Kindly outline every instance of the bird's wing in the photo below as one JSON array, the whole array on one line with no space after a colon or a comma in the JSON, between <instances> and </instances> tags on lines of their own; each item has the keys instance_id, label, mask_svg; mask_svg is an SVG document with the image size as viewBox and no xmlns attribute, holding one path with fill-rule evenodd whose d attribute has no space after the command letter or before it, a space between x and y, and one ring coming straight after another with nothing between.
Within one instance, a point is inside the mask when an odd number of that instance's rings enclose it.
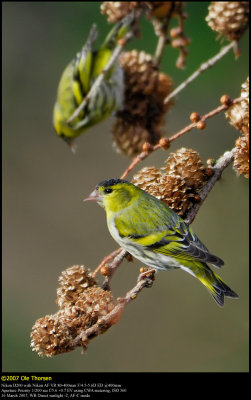
<instances>
[{"instance_id":1,"label":"bird's wing","mask_svg":"<svg viewBox=\"0 0 251 400\"><path fill-rule=\"evenodd\" d=\"M92 68L93 68L93 46L95 41L97 37L97 26L94 24L92 27L87 40L85 44L81 50L76 56L72 63L73 63L73 81L72 83L74 98L78 107L79 106L90 89Z\"/></svg>"},{"instance_id":2,"label":"bird's wing","mask_svg":"<svg viewBox=\"0 0 251 400\"><path fill-rule=\"evenodd\" d=\"M165 230L156 230L155 232L144 234L129 235L130 240L136 244L147 247L148 249L171 257L175 257L188 262L191 261L199 261L205 263L207 262L212 264L217 267L221 267L224 263L219 257L212 255L184 221L178 218L176 225L169 229L167 225Z\"/></svg>"},{"instance_id":3,"label":"bird's wing","mask_svg":"<svg viewBox=\"0 0 251 400\"><path fill-rule=\"evenodd\" d=\"M122 213L114 220L121 239L125 238L134 243L145 247L157 253L161 253L168 256L178 258L185 261L199 261L204 263L208 262L217 267L221 267L224 263L220 258L211 254L208 250L193 232L191 228L176 214L164 204L151 196L150 198L142 200L142 203L133 208L126 213ZM136 211L140 209L140 214Z\"/></svg>"},{"instance_id":4,"label":"bird's wing","mask_svg":"<svg viewBox=\"0 0 251 400\"><path fill-rule=\"evenodd\" d=\"M212 264L217 267L221 267L224 263L220 258L216 256L211 254L208 250L188 226L183 221L179 221L176 226L168 230L167 234L158 242L154 243L151 247L153 251L157 253L161 253L172 257L173 256L185 261L199 261L204 263L208 263Z\"/></svg>"}]
</instances>

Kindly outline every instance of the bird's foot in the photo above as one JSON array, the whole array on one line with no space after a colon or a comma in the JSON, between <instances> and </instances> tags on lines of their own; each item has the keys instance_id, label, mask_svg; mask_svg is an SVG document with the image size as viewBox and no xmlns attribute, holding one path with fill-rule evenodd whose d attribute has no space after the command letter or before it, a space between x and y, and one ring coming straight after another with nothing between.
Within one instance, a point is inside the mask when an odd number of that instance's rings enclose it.
<instances>
[{"instance_id":1,"label":"bird's foot","mask_svg":"<svg viewBox=\"0 0 251 400\"><path fill-rule=\"evenodd\" d=\"M155 269L151 268L144 268L144 267L140 269L140 275L138 276L137 283L138 283L142 280L148 279L147 280L148 282L146 286L149 287L151 287L153 282L155 278L154 277L155 273Z\"/></svg>"}]
</instances>

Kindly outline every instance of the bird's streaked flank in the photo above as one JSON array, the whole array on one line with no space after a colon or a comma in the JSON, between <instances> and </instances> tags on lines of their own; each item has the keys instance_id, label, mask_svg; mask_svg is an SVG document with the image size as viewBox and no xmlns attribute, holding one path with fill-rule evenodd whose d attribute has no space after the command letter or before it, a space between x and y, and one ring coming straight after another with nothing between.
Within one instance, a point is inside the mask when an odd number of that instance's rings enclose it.
<instances>
[{"instance_id":1,"label":"bird's streaked flank","mask_svg":"<svg viewBox=\"0 0 251 400\"><path fill-rule=\"evenodd\" d=\"M97 185L95 189L85 200L93 200L98 202L106 211L108 229L116 242L133 256L146 265L158 270L165 270L179 268L184 270L200 280L220 306L224 306L224 297L238 298L238 295L224 283L220 277L213 272L207 264L209 263L219 268L225 263L220 258L210 253L186 223L171 209L163 202L127 181L119 179L111 179L102 182Z\"/></svg>"}]
</instances>

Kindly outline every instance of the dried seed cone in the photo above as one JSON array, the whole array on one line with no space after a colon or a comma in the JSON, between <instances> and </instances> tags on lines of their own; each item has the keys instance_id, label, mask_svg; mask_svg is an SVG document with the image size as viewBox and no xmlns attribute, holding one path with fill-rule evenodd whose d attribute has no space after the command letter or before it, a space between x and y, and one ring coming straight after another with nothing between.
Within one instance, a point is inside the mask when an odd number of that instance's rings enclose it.
<instances>
[{"instance_id":1,"label":"dried seed cone","mask_svg":"<svg viewBox=\"0 0 251 400\"><path fill-rule=\"evenodd\" d=\"M73 306L68 303L64 309L60 309L56 314L46 316L37 320L32 329L31 336L31 344L32 350L37 351L39 355L44 355L48 357L73 350L74 349L73 340L80 334L84 335L84 331L96 323L100 317L102 317L109 313L115 306L111 293L102 289L102 288L94 286L88 288L79 294L79 297ZM85 345L82 341L80 345ZM86 340L86 345L89 343Z\"/></svg>"},{"instance_id":2,"label":"dried seed cone","mask_svg":"<svg viewBox=\"0 0 251 400\"><path fill-rule=\"evenodd\" d=\"M137 173L133 176L132 183L141 188L144 190L148 187L152 186L158 179L160 177L161 173L159 169L153 166L154 167L145 167L143 168Z\"/></svg>"},{"instance_id":3,"label":"dried seed cone","mask_svg":"<svg viewBox=\"0 0 251 400\"><path fill-rule=\"evenodd\" d=\"M166 161L166 171L168 175L173 175L180 176L185 181L187 186L194 190L200 189L203 185L206 179L205 168L199 155L195 150L185 148L181 148L174 153L171 153Z\"/></svg>"},{"instance_id":4,"label":"dried seed cone","mask_svg":"<svg viewBox=\"0 0 251 400\"><path fill-rule=\"evenodd\" d=\"M149 168L145 167L134 176L132 182L137 186L164 202L178 214L182 217L188 209L194 204L194 198L195 194L191 192L191 190L186 184L185 180L179 176L173 175L169 175L166 173L161 172L161 171L154 167ZM149 170L149 176L147 175Z\"/></svg>"},{"instance_id":5,"label":"dried seed cone","mask_svg":"<svg viewBox=\"0 0 251 400\"><path fill-rule=\"evenodd\" d=\"M101 14L103 14L107 16L108 23L109 22L118 22L134 9L139 6L139 2L103 2L101 5Z\"/></svg>"},{"instance_id":6,"label":"dried seed cone","mask_svg":"<svg viewBox=\"0 0 251 400\"><path fill-rule=\"evenodd\" d=\"M75 304L78 299L80 294L88 288L93 286L97 283L94 280L91 275L90 270L82 265L76 265L64 270L59 278L60 287L57 290L57 299L56 301L60 308L71 305Z\"/></svg>"},{"instance_id":7,"label":"dried seed cone","mask_svg":"<svg viewBox=\"0 0 251 400\"><path fill-rule=\"evenodd\" d=\"M160 138L161 137L156 135L156 138L152 135L143 127L142 127L140 123L133 125L122 119L118 118L114 125L112 130L113 132L113 146L118 153L123 154L129 157L134 157L139 154L142 150L142 145L146 142L153 144L157 143Z\"/></svg>"},{"instance_id":8,"label":"dried seed cone","mask_svg":"<svg viewBox=\"0 0 251 400\"><path fill-rule=\"evenodd\" d=\"M239 174L244 175L245 178L249 178L249 136L247 135L243 135L243 136L238 138L236 141L236 150L234 154L234 160L233 167L235 171Z\"/></svg>"},{"instance_id":9,"label":"dried seed cone","mask_svg":"<svg viewBox=\"0 0 251 400\"><path fill-rule=\"evenodd\" d=\"M96 323L100 317L102 317L109 313L115 306L113 297L109 291L106 291L99 287L93 287L89 288L81 294L78 300L73 306L67 307L63 310L63 316L64 322L69 330L73 338Z\"/></svg>"},{"instance_id":10,"label":"dried seed cone","mask_svg":"<svg viewBox=\"0 0 251 400\"><path fill-rule=\"evenodd\" d=\"M250 133L249 132L249 76L243 84L242 83L241 95L242 99L241 102L235 104L231 107L229 108L225 114L226 117L231 125L235 127L237 130L241 131L246 134Z\"/></svg>"},{"instance_id":11,"label":"dried seed cone","mask_svg":"<svg viewBox=\"0 0 251 400\"><path fill-rule=\"evenodd\" d=\"M32 329L31 336L31 344L32 350L37 352L39 356L44 356L51 357L51 356L66 352L71 350L70 345L72 338L69 330L62 320L60 313L52 315L47 315L37 320Z\"/></svg>"},{"instance_id":12,"label":"dried seed cone","mask_svg":"<svg viewBox=\"0 0 251 400\"><path fill-rule=\"evenodd\" d=\"M121 55L120 60L120 64L123 69L125 73L126 93L131 99L132 94L146 95L152 93L156 86L158 71L151 56L143 51L132 50L132 51L125 52ZM130 104L126 104L130 111L132 111Z\"/></svg>"},{"instance_id":13,"label":"dried seed cone","mask_svg":"<svg viewBox=\"0 0 251 400\"><path fill-rule=\"evenodd\" d=\"M235 40L239 40L244 32L248 26L249 22L249 2L243 1L238 2L211 2L209 6L209 12L206 20L209 26L213 30L217 32L222 36L227 37L229 41Z\"/></svg>"},{"instance_id":14,"label":"dried seed cone","mask_svg":"<svg viewBox=\"0 0 251 400\"><path fill-rule=\"evenodd\" d=\"M159 194L160 192L159 198L163 201L179 215L184 217L185 212L194 204L195 200L195 196L196 192L191 191L191 188L189 187L184 179L177 175L162 174L161 179L159 179Z\"/></svg>"},{"instance_id":15,"label":"dried seed cone","mask_svg":"<svg viewBox=\"0 0 251 400\"><path fill-rule=\"evenodd\" d=\"M159 179L161 175L161 171L158 168L154 167L144 167L137 173L133 176L132 183L142 189L154 196L160 199L160 194L158 185Z\"/></svg>"},{"instance_id":16,"label":"dried seed cone","mask_svg":"<svg viewBox=\"0 0 251 400\"><path fill-rule=\"evenodd\" d=\"M134 51L126 52L120 57L120 62L125 74L125 98L123 110L118 113L118 118L112 130L113 132L115 147L121 152L130 157L139 154L142 150L142 146L146 141L153 145L156 144L163 135L164 117L171 104L164 104L164 99L172 91L172 81L166 74L159 73L150 55L142 51Z\"/></svg>"},{"instance_id":17,"label":"dried seed cone","mask_svg":"<svg viewBox=\"0 0 251 400\"><path fill-rule=\"evenodd\" d=\"M91 315L96 318L96 316L100 317L105 315L109 313L114 307L114 300L112 295L110 291L107 291L99 287L92 287L85 290L80 296L78 300L74 305L75 309L79 312L83 312L87 314Z\"/></svg>"},{"instance_id":18,"label":"dried seed cone","mask_svg":"<svg viewBox=\"0 0 251 400\"><path fill-rule=\"evenodd\" d=\"M108 22L118 22L123 18L129 13L136 8L144 8L148 16L149 17L153 17L161 19L172 15L176 13L184 2L174 2L170 1L168 2L103 2L101 5L101 13L107 16Z\"/></svg>"},{"instance_id":19,"label":"dried seed cone","mask_svg":"<svg viewBox=\"0 0 251 400\"><path fill-rule=\"evenodd\" d=\"M171 153L164 168L158 169L155 167L146 167L140 170L133 178L132 183L159 199L163 201L179 215L184 216L185 214L199 198L198 194L205 182L207 178L203 164L197 152L191 149L182 148L175 153Z\"/></svg>"}]
</instances>

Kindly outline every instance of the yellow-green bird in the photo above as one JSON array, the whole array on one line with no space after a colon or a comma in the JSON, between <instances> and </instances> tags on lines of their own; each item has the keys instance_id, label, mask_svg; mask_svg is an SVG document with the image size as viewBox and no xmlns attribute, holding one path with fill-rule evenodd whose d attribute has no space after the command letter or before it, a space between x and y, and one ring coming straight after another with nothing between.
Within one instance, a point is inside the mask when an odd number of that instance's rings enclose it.
<instances>
[{"instance_id":1,"label":"yellow-green bird","mask_svg":"<svg viewBox=\"0 0 251 400\"><path fill-rule=\"evenodd\" d=\"M103 120L115 110L122 108L123 103L124 81L123 71L117 60L115 62L106 74L104 79L92 95L84 108L76 118L71 123L67 122L89 92L94 82L106 66L119 39L124 36L133 20L133 15L129 14L124 19L117 23L108 35L98 50L94 50L94 43L97 37L97 26L93 25L88 38L82 49L76 56L67 66L63 72L58 86L57 97L53 113L53 125L58 135L71 145L74 138L82 134L87 129Z\"/></svg>"},{"instance_id":2,"label":"yellow-green bird","mask_svg":"<svg viewBox=\"0 0 251 400\"><path fill-rule=\"evenodd\" d=\"M216 267L220 267L225 263L219 257L212 255L193 232L191 228L171 209L163 202L127 181L119 179L111 179L104 181L97 185L95 189L85 200L94 200L105 209L107 218L107 223L110 233L116 242L133 256L146 265L158 270L166 270L180 268L184 270L200 280L203 285L207 288L219 306L224 306L224 297L238 298L238 295L223 282L221 278L213 272L207 264L208 262Z\"/></svg>"}]
</instances>

